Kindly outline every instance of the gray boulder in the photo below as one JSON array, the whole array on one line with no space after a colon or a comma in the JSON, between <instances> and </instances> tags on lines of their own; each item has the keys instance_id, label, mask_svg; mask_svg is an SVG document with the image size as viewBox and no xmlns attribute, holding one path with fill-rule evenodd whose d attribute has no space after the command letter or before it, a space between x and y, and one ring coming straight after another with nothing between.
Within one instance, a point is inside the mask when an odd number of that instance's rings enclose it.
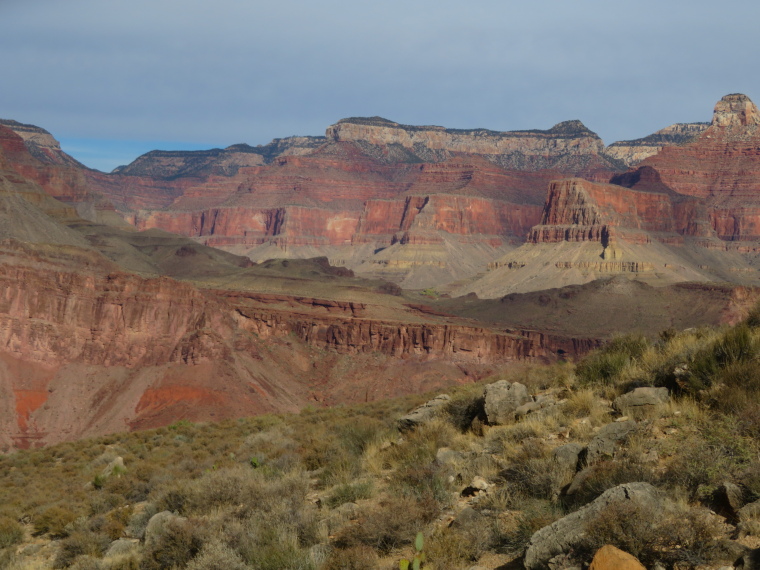
<instances>
[{"instance_id":1,"label":"gray boulder","mask_svg":"<svg viewBox=\"0 0 760 570\"><path fill-rule=\"evenodd\" d=\"M553 459L557 466L564 471L569 471L574 474L577 470L579 461L579 457L583 449L581 445L577 443L569 443L558 447L553 450Z\"/></svg>"},{"instance_id":2,"label":"gray boulder","mask_svg":"<svg viewBox=\"0 0 760 570\"><path fill-rule=\"evenodd\" d=\"M144 537L145 549L149 551L156 545L157 545L166 532L167 526L174 521L183 522L188 519L174 514L169 511L162 511L152 516L149 521L145 529Z\"/></svg>"},{"instance_id":3,"label":"gray boulder","mask_svg":"<svg viewBox=\"0 0 760 570\"><path fill-rule=\"evenodd\" d=\"M488 423L492 425L502 425L514 422L516 410L526 403L533 402L525 386L517 382L511 383L505 380L502 380L486 386L484 396L485 403L484 405Z\"/></svg>"},{"instance_id":4,"label":"gray boulder","mask_svg":"<svg viewBox=\"0 0 760 570\"><path fill-rule=\"evenodd\" d=\"M606 491L591 503L543 528L533 534L528 544L524 559L524 567L529 570L547 570L552 559L566 552L580 544L585 537L585 531L587 524L596 518L602 510L612 505L625 503L631 501L643 506L658 510L664 509L656 489L652 485L642 482L636 482L620 485Z\"/></svg>"},{"instance_id":5,"label":"gray boulder","mask_svg":"<svg viewBox=\"0 0 760 570\"><path fill-rule=\"evenodd\" d=\"M630 392L622 395L615 399L612 406L618 411L626 410L641 409L648 406L654 406L658 404L667 402L670 398L667 388L662 387L658 388L652 387L639 387Z\"/></svg>"},{"instance_id":6,"label":"gray boulder","mask_svg":"<svg viewBox=\"0 0 760 570\"><path fill-rule=\"evenodd\" d=\"M554 473L552 493L555 498L559 497L563 489L571 483L578 469L579 461L583 448L580 444L574 443L569 443L555 448L552 455L553 461L556 467L553 471Z\"/></svg>"},{"instance_id":7,"label":"gray boulder","mask_svg":"<svg viewBox=\"0 0 760 570\"><path fill-rule=\"evenodd\" d=\"M441 413L450 400L450 395L443 394L436 397L415 409L398 419L397 424L399 430L404 431L408 431L413 429L420 425L430 421Z\"/></svg>"},{"instance_id":8,"label":"gray boulder","mask_svg":"<svg viewBox=\"0 0 760 570\"><path fill-rule=\"evenodd\" d=\"M112 542L104 555L106 558L130 554L137 551L139 547L139 540L135 539L120 538Z\"/></svg>"},{"instance_id":9,"label":"gray boulder","mask_svg":"<svg viewBox=\"0 0 760 570\"><path fill-rule=\"evenodd\" d=\"M760 500L747 504L739 509L737 513L740 520L745 521L752 519L756 519L760 518Z\"/></svg>"},{"instance_id":10,"label":"gray boulder","mask_svg":"<svg viewBox=\"0 0 760 570\"><path fill-rule=\"evenodd\" d=\"M637 424L633 419L620 422L613 422L602 427L593 439L588 443L586 454L586 460L587 464L592 464L607 456L613 456L619 444L627 439L636 429Z\"/></svg>"}]
</instances>

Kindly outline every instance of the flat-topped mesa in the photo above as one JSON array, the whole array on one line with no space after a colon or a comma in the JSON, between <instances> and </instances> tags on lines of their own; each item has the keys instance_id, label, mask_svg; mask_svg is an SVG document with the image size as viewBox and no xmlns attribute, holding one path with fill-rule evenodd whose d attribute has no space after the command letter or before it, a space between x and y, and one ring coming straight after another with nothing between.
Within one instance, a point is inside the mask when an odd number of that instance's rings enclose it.
<instances>
[{"instance_id":1,"label":"flat-topped mesa","mask_svg":"<svg viewBox=\"0 0 760 570\"><path fill-rule=\"evenodd\" d=\"M447 159L456 153L480 155L495 163L507 168L532 171L551 168L561 168L566 171L578 172L589 166L590 159L595 159L594 167L613 168L617 166L604 155L604 144L601 139L578 120L564 121L547 130L507 131L503 132L484 129L449 129L438 126L414 126L401 124L379 117L343 119L326 129L326 137L332 141L357 143L377 157L409 162L439 162Z\"/></svg>"},{"instance_id":2,"label":"flat-topped mesa","mask_svg":"<svg viewBox=\"0 0 760 570\"><path fill-rule=\"evenodd\" d=\"M724 96L715 106L712 121L712 126L725 127L751 126L760 124L760 113L755 105L747 95L737 93Z\"/></svg>"},{"instance_id":3,"label":"flat-topped mesa","mask_svg":"<svg viewBox=\"0 0 760 570\"><path fill-rule=\"evenodd\" d=\"M610 156L619 160L629 166L636 165L645 159L656 154L664 147L684 144L694 139L704 132L711 124L706 122L698 122L694 123L677 123L664 128L648 136L638 139L614 142L606 148L606 153Z\"/></svg>"}]
</instances>

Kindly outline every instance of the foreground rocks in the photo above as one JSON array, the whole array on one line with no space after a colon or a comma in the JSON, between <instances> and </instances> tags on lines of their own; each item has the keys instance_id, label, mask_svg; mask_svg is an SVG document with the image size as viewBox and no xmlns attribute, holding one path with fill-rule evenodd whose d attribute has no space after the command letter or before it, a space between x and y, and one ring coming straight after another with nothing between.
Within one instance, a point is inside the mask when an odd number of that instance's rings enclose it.
<instances>
[{"instance_id":1,"label":"foreground rocks","mask_svg":"<svg viewBox=\"0 0 760 570\"><path fill-rule=\"evenodd\" d=\"M586 525L597 517L601 511L608 507L629 502L658 511L663 509L658 492L653 486L647 483L640 482L620 485L606 491L599 497L591 503L536 532L531 538L527 547L524 559L525 568L529 570L546 570L550 567L547 564L550 559L569 550L578 545L586 536Z\"/></svg>"},{"instance_id":2,"label":"foreground rocks","mask_svg":"<svg viewBox=\"0 0 760 570\"><path fill-rule=\"evenodd\" d=\"M633 556L611 545L606 545L597 551L589 567L589 570L646 570L644 566Z\"/></svg>"},{"instance_id":3,"label":"foreground rocks","mask_svg":"<svg viewBox=\"0 0 760 570\"><path fill-rule=\"evenodd\" d=\"M524 385L516 382L512 383L502 380L486 386L484 395L485 399L485 411L489 424L494 425L499 425L511 423L515 420L515 416L516 410L525 404L533 401Z\"/></svg>"}]
</instances>

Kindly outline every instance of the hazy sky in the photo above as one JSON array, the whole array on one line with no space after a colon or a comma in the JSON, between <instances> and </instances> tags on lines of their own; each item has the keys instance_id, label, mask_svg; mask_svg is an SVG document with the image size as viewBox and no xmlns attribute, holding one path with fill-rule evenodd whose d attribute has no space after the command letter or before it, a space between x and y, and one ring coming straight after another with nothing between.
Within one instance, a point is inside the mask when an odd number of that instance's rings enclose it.
<instances>
[{"instance_id":1,"label":"hazy sky","mask_svg":"<svg viewBox=\"0 0 760 570\"><path fill-rule=\"evenodd\" d=\"M152 148L206 148L240 143L263 144L276 137L323 134L325 127L344 117L379 115L402 123L502 130L548 128L562 120L579 119L608 142L641 137L674 122L709 121L714 103L724 94L738 91L760 100L758 65L760 3L753 0L643 0L620 2L605 0L473 0L467 1L431 0L267 0L0 0L0 117L43 126L61 141L64 149L90 166L107 171Z\"/></svg>"}]
</instances>

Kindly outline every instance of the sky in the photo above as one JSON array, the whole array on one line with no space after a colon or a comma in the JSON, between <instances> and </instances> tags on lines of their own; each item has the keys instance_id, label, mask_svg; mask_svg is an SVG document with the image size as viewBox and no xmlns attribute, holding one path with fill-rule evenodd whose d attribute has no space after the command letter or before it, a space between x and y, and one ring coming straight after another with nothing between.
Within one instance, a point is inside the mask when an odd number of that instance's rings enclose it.
<instances>
[{"instance_id":1,"label":"sky","mask_svg":"<svg viewBox=\"0 0 760 570\"><path fill-rule=\"evenodd\" d=\"M607 143L642 137L675 122L710 121L714 103L727 93L741 92L760 102L760 76L758 69L760 3L753 0L631 0L623 3L606 0L382 0L213 0L0 0L0 117L43 126L60 141L64 150L90 167L108 171L152 149L203 149L245 142L254 145L293 135L322 135L327 126L346 116L378 116L406 124L501 130L546 129L563 120L579 119Z\"/></svg>"}]
</instances>

